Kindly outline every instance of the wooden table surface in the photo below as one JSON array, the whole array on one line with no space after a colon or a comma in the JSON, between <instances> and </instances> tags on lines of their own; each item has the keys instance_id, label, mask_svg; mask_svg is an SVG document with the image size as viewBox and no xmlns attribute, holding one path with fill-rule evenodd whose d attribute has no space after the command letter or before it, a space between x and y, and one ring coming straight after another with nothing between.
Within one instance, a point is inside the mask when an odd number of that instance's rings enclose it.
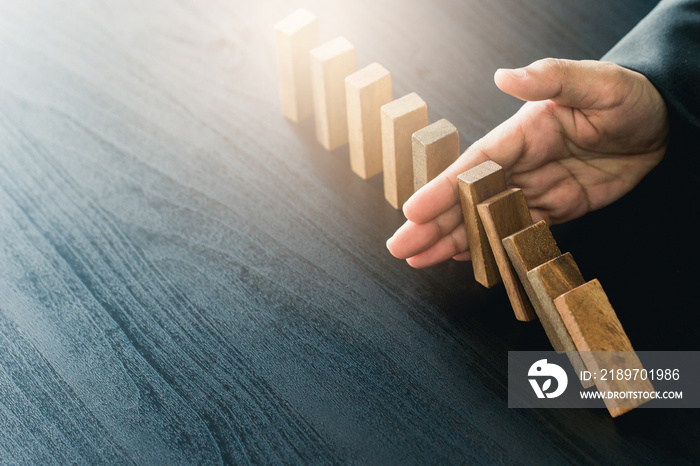
<instances>
[{"instance_id":1,"label":"wooden table surface","mask_svg":"<svg viewBox=\"0 0 700 466\"><path fill-rule=\"evenodd\" d=\"M491 78L496 68L520 66L542 57L598 58L653 7L654 1L469 0L328 2L151 0L147 1L0 1L0 463L164 463L363 463L386 464L481 463L623 463L698 462L700 426L697 410L638 410L613 421L604 410L516 410L507 408L507 351L549 348L540 324L515 322L502 286L487 291L474 283L470 265L452 261L420 272L391 257L383 244L404 219L384 201L380 178L364 182L350 171L346 147L328 154L314 141L311 121L295 126L284 119L279 108L273 24L300 5L318 14L322 41L343 34L356 45L359 67L378 61L392 72L395 98L415 90L428 103L430 122L446 117L459 129L462 149L514 112L521 103L495 89ZM638 190L615 205L553 231L563 250L572 252L587 279L599 277L637 349L697 349L698 319L694 291L699 253L691 247L698 231L688 229L700 211L692 202L698 179L662 166Z\"/></svg>"}]
</instances>

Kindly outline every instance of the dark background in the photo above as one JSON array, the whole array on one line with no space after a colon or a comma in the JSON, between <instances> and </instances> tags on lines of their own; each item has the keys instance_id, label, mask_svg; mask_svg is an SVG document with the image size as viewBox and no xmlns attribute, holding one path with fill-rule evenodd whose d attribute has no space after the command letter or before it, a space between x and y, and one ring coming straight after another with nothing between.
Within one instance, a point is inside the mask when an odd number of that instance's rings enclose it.
<instances>
[{"instance_id":1,"label":"dark background","mask_svg":"<svg viewBox=\"0 0 700 466\"><path fill-rule=\"evenodd\" d=\"M698 462L699 415L693 410L637 410L613 421L605 410L508 410L507 405L507 350L549 349L540 324L516 322L502 286L487 290L474 283L470 264L450 262L420 272L391 257L383 244L404 219L384 201L380 178L365 182L350 172L346 147L328 154L314 140L311 121L290 125L279 110L273 24L301 5L318 15L322 41L343 34L356 45L359 68L377 60L392 72L395 98L415 90L428 104L430 121L445 117L459 128L462 150L516 110L521 103L497 90L491 79L496 68L521 66L542 57L599 58L655 5L653 1L492 1L374 2L92 1L28 1L0 3L0 463L408 463L623 463ZM586 279L599 278L637 350L697 350L697 177L684 168L683 157L697 156L696 148L677 147L638 189L614 205L553 230L562 250L572 252Z\"/></svg>"}]
</instances>

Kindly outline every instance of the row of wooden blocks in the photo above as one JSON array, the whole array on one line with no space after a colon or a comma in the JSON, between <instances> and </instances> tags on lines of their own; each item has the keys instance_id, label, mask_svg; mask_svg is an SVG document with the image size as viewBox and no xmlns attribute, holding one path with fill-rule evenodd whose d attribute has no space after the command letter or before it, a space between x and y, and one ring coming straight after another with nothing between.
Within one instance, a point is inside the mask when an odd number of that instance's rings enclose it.
<instances>
[{"instance_id":1,"label":"row of wooden blocks","mask_svg":"<svg viewBox=\"0 0 700 466\"><path fill-rule=\"evenodd\" d=\"M317 140L329 151L349 143L351 169L365 180L383 172L385 199L398 210L414 192L443 171L459 157L459 138L457 129L445 119L428 125L427 104L414 92L393 101L390 72L375 62L357 72L354 46L342 36L319 46L317 17L305 10L298 10L275 25L282 106L284 115L296 123L314 114ZM570 253L562 254L545 222L533 223L523 192L516 188L507 189L503 168L488 160L458 176L463 213L476 281L487 287L503 282L516 316L519 320L528 321L539 318L554 349L567 354L577 374L585 370L595 373L607 367L601 351L627 352L624 368L634 369L642 367L605 293L597 280L585 282ZM600 391L622 390L653 391L649 381L595 380ZM614 418L648 400L640 399L605 399L606 405ZM580 380L585 389L593 385L592 380Z\"/></svg>"},{"instance_id":2,"label":"row of wooden blocks","mask_svg":"<svg viewBox=\"0 0 700 466\"><path fill-rule=\"evenodd\" d=\"M365 180L383 173L385 199L398 210L414 192L440 173L459 157L459 137L457 129L445 118L428 126L427 104L414 92L393 101L391 74L377 62L357 71L354 46L342 36L320 45L317 20L313 14L301 8L275 25L282 108L284 115L293 122L299 122L314 113L317 141L330 151L349 143L350 164L353 171Z\"/></svg>"},{"instance_id":3,"label":"row of wooden blocks","mask_svg":"<svg viewBox=\"0 0 700 466\"><path fill-rule=\"evenodd\" d=\"M470 247L475 278L486 287L491 287L502 281L504 285L517 319L528 322L538 317L554 349L566 353L578 375L587 370L593 374L601 374L601 370L610 368L611 362L604 352L616 352L615 365L624 369L642 369L642 365L601 285L597 279L586 282L570 253L562 254L545 221L534 223L522 190L515 188L507 188L504 172L496 162L487 161L458 176L462 209ZM597 378L594 383L600 391L633 391L650 392L654 389L648 380L604 380ZM644 398L632 399L605 399L606 406L614 418L649 400ZM585 389L594 385L593 380L580 380Z\"/></svg>"}]
</instances>

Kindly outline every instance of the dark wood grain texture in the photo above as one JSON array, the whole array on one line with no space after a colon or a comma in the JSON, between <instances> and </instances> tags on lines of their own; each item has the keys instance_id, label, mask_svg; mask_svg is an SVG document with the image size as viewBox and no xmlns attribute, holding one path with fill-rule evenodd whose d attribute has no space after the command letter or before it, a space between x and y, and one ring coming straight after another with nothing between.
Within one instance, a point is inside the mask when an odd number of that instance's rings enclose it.
<instances>
[{"instance_id":1,"label":"dark wood grain texture","mask_svg":"<svg viewBox=\"0 0 700 466\"><path fill-rule=\"evenodd\" d=\"M420 2L408 8L397 2L198 2L182 0L56 2L29 0L2 3L0 30L0 462L27 464L368 463L401 464L541 462L564 463L653 463L696 460L697 419L692 411L672 414L639 409L614 422L602 411L507 410L506 391L507 350L547 348L546 336L539 329L514 322L503 290L485 290L474 283L470 265L452 262L416 272L387 253L383 243L404 219L384 201L380 179L364 181L351 172L345 147L329 154L315 142L313 120L296 126L283 118L279 101L273 25L301 5L317 15L321 42L343 34L356 46L358 67L377 61L391 71L396 96L416 91L428 102L430 121L445 117L457 127L464 148L515 111L522 103L499 92L491 81L495 68L518 66L546 56L598 58L652 6L651 2L453 1ZM593 216L585 238L616 238L608 220L602 230ZM594 250L581 255L606 273L617 267ZM630 336L634 341L659 341L640 324ZM609 296L626 292L625 283L604 279ZM589 244L565 233L575 254ZM640 313L615 297L619 312ZM626 241L635 241L634 232L624 229Z\"/></svg>"}]
</instances>

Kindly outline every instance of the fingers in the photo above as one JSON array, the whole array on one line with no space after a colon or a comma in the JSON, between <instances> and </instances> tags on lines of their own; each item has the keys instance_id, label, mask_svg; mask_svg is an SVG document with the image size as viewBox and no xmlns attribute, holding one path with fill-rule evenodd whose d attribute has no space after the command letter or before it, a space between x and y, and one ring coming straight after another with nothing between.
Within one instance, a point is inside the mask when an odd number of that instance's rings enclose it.
<instances>
[{"instance_id":1,"label":"fingers","mask_svg":"<svg viewBox=\"0 0 700 466\"><path fill-rule=\"evenodd\" d=\"M464 252L459 254L453 257L454 260L459 261L467 261L471 260L471 255L470 251L466 251Z\"/></svg>"},{"instance_id":2,"label":"fingers","mask_svg":"<svg viewBox=\"0 0 700 466\"><path fill-rule=\"evenodd\" d=\"M414 223L422 224L429 222L459 203L457 176L463 172L487 160L492 160L507 169L511 166L523 152L525 148L525 140L519 120L519 113L497 127L471 146L449 167L441 174L415 193L404 205L403 209L405 217Z\"/></svg>"},{"instance_id":3,"label":"fingers","mask_svg":"<svg viewBox=\"0 0 700 466\"><path fill-rule=\"evenodd\" d=\"M449 167L445 171L414 194L404 205L404 214L408 220L386 244L393 256L407 259L408 264L417 268L426 267L454 257L458 260L468 260L470 256L464 253L467 249L466 231L462 220L457 178L459 174L487 160L492 160L504 167L505 170L509 169L523 153L526 147L520 111L471 146Z\"/></svg>"},{"instance_id":4,"label":"fingers","mask_svg":"<svg viewBox=\"0 0 700 466\"><path fill-rule=\"evenodd\" d=\"M466 227L461 223L453 231L439 240L428 249L407 259L407 263L414 268L422 268L431 266L439 263L451 258L462 254L467 248Z\"/></svg>"},{"instance_id":5,"label":"fingers","mask_svg":"<svg viewBox=\"0 0 700 466\"><path fill-rule=\"evenodd\" d=\"M420 189L415 193L404 203L403 210L405 217L410 221L420 224L427 223L443 213L454 205L459 199L456 176L452 177L445 172L443 172ZM471 160L465 160L463 165L468 166L472 164ZM458 161L464 158L466 154L463 154Z\"/></svg>"},{"instance_id":6,"label":"fingers","mask_svg":"<svg viewBox=\"0 0 700 466\"><path fill-rule=\"evenodd\" d=\"M618 97L614 90L625 77L621 67L611 63L595 61L580 61L548 58L532 63L526 67L513 70L503 69L497 70L494 77L495 83L502 91L522 100L531 101L551 100L563 106L585 109L608 108L617 102Z\"/></svg>"},{"instance_id":7,"label":"fingers","mask_svg":"<svg viewBox=\"0 0 700 466\"><path fill-rule=\"evenodd\" d=\"M387 247L393 256L400 259L405 259L415 255L423 251L454 230L462 221L461 205L456 204L445 212L427 223L419 224L409 221L399 228L387 242Z\"/></svg>"}]
</instances>

